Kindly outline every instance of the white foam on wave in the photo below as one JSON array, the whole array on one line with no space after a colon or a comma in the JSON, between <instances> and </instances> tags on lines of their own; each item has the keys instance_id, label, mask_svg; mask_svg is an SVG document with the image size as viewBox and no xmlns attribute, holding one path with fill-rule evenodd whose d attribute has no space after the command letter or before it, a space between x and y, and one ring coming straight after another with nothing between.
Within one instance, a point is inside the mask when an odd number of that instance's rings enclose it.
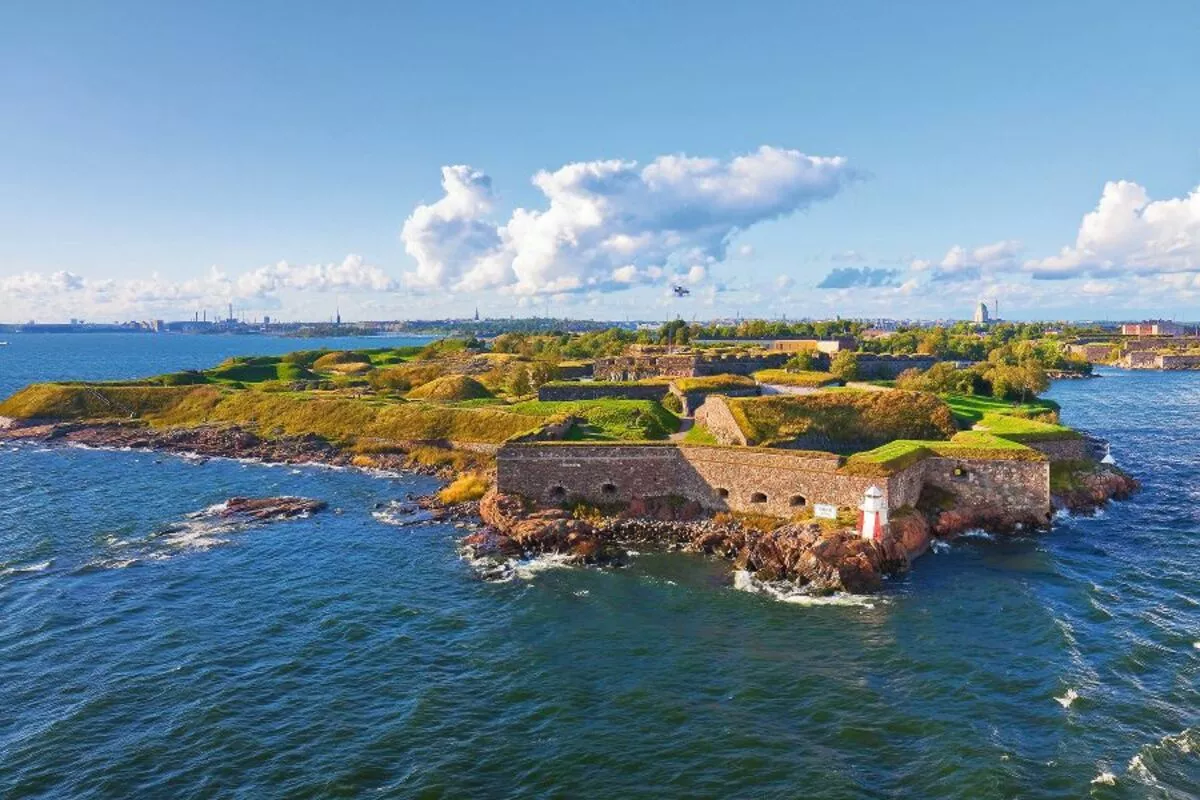
<instances>
[{"instance_id":1,"label":"white foam on wave","mask_svg":"<svg viewBox=\"0 0 1200 800\"><path fill-rule=\"evenodd\" d=\"M935 554L944 554L950 552L951 548L951 544L943 540L935 538L932 538L930 542L930 551Z\"/></svg>"},{"instance_id":2,"label":"white foam on wave","mask_svg":"<svg viewBox=\"0 0 1200 800\"><path fill-rule=\"evenodd\" d=\"M1200 749L1200 733L1190 727L1178 733L1166 735L1157 742L1145 745L1131 758L1126 771L1141 781L1151 785L1158 785L1159 781L1151 769L1163 759L1178 755L1189 755Z\"/></svg>"},{"instance_id":3,"label":"white foam on wave","mask_svg":"<svg viewBox=\"0 0 1200 800\"><path fill-rule=\"evenodd\" d=\"M45 561L25 564L17 564L0 569L0 577L16 575L34 574L46 571L53 566L53 559Z\"/></svg>"},{"instance_id":4,"label":"white foam on wave","mask_svg":"<svg viewBox=\"0 0 1200 800\"><path fill-rule=\"evenodd\" d=\"M996 541L996 535L981 529L970 529L960 534L957 538L962 539L973 540Z\"/></svg>"},{"instance_id":5,"label":"white foam on wave","mask_svg":"<svg viewBox=\"0 0 1200 800\"><path fill-rule=\"evenodd\" d=\"M531 558L519 559L499 559L487 556L474 556L469 549L464 549L459 555L480 578L489 582L504 583L517 580L530 581L541 573L551 570L577 567L578 563L574 557L566 554L547 554Z\"/></svg>"},{"instance_id":6,"label":"white foam on wave","mask_svg":"<svg viewBox=\"0 0 1200 800\"><path fill-rule=\"evenodd\" d=\"M1068 709L1079 697L1078 693L1072 688L1068 688L1066 692L1063 696L1054 698L1064 709Z\"/></svg>"},{"instance_id":7,"label":"white foam on wave","mask_svg":"<svg viewBox=\"0 0 1200 800\"><path fill-rule=\"evenodd\" d=\"M381 523L401 527L433 521L433 515L429 510L421 508L411 503L390 501L381 508L372 511L372 517Z\"/></svg>"},{"instance_id":8,"label":"white foam on wave","mask_svg":"<svg viewBox=\"0 0 1200 800\"><path fill-rule=\"evenodd\" d=\"M809 594L793 584L786 582L763 582L753 577L750 572L743 570L734 571L733 589L761 595L780 602L804 606L849 606L865 608L874 608L876 604L884 601L877 597L840 593L829 595L815 595Z\"/></svg>"},{"instance_id":9,"label":"white foam on wave","mask_svg":"<svg viewBox=\"0 0 1200 800\"><path fill-rule=\"evenodd\" d=\"M1094 785L1101 785L1114 786L1117 782L1117 778L1114 773L1105 770L1101 772L1089 782Z\"/></svg>"}]
</instances>

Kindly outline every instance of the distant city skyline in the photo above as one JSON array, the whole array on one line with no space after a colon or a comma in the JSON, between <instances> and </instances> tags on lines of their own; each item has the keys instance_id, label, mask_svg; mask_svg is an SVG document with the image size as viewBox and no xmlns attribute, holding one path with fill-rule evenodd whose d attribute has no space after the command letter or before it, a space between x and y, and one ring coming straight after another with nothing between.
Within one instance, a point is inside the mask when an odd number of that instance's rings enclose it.
<instances>
[{"instance_id":1,"label":"distant city skyline","mask_svg":"<svg viewBox=\"0 0 1200 800\"><path fill-rule=\"evenodd\" d=\"M844 3L657 4L356 4L351 10L310 3L164 5L138 1L99 5L9 4L0 16L0 270L0 323L189 318L233 305L257 318L370 320L515 315L605 319L858 317L971 319L977 303L1000 300L1004 319L1192 319L1200 317L1200 111L1195 101L1200 5L1067 4Z\"/></svg>"}]
</instances>

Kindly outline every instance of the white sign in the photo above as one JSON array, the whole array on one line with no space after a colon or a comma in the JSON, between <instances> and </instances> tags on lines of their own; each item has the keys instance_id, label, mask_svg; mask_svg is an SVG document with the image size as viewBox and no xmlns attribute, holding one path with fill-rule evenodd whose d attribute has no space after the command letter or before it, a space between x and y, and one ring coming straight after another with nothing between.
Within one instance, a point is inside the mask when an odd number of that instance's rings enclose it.
<instances>
[{"instance_id":1,"label":"white sign","mask_svg":"<svg viewBox=\"0 0 1200 800\"><path fill-rule=\"evenodd\" d=\"M813 507L814 516L818 518L836 519L837 517L838 510L836 506L827 504L815 504Z\"/></svg>"}]
</instances>

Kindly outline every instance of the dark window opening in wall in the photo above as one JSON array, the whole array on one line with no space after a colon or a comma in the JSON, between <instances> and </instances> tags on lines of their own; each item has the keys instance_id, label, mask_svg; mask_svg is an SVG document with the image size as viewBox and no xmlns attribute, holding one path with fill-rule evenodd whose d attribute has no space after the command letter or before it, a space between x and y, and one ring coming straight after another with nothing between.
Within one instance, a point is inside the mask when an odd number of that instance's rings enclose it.
<instances>
[{"instance_id":1,"label":"dark window opening in wall","mask_svg":"<svg viewBox=\"0 0 1200 800\"><path fill-rule=\"evenodd\" d=\"M729 497L729 490L725 488L717 488L716 492L719 497L724 499Z\"/></svg>"},{"instance_id":2,"label":"dark window opening in wall","mask_svg":"<svg viewBox=\"0 0 1200 800\"><path fill-rule=\"evenodd\" d=\"M559 499L565 498L566 494L566 488L560 485L550 488L550 495L552 498Z\"/></svg>"},{"instance_id":3,"label":"dark window opening in wall","mask_svg":"<svg viewBox=\"0 0 1200 800\"><path fill-rule=\"evenodd\" d=\"M807 499L802 495L793 495L790 499L790 505L793 507L803 507L807 505Z\"/></svg>"},{"instance_id":4,"label":"dark window opening in wall","mask_svg":"<svg viewBox=\"0 0 1200 800\"><path fill-rule=\"evenodd\" d=\"M610 483L605 483L601 486L601 490L602 494L607 495L615 495L617 492L617 488L615 484L608 482Z\"/></svg>"},{"instance_id":5,"label":"dark window opening in wall","mask_svg":"<svg viewBox=\"0 0 1200 800\"><path fill-rule=\"evenodd\" d=\"M751 503L767 503L767 497L764 493L756 492L751 495L750 500Z\"/></svg>"}]
</instances>

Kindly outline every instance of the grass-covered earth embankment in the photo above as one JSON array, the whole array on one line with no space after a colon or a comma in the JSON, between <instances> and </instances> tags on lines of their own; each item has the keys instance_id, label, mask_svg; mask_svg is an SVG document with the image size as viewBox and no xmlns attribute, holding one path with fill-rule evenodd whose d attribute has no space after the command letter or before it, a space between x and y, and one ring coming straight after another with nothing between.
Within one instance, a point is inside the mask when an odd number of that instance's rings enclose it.
<instances>
[{"instance_id":1,"label":"grass-covered earth embankment","mask_svg":"<svg viewBox=\"0 0 1200 800\"><path fill-rule=\"evenodd\" d=\"M816 449L851 450L875 446L897 439L948 439L958 430L949 407L935 396L926 393L899 391L873 392L848 390L799 396L783 395L749 398L731 398L726 401L735 420L750 445L763 445L805 442Z\"/></svg>"}]
</instances>

